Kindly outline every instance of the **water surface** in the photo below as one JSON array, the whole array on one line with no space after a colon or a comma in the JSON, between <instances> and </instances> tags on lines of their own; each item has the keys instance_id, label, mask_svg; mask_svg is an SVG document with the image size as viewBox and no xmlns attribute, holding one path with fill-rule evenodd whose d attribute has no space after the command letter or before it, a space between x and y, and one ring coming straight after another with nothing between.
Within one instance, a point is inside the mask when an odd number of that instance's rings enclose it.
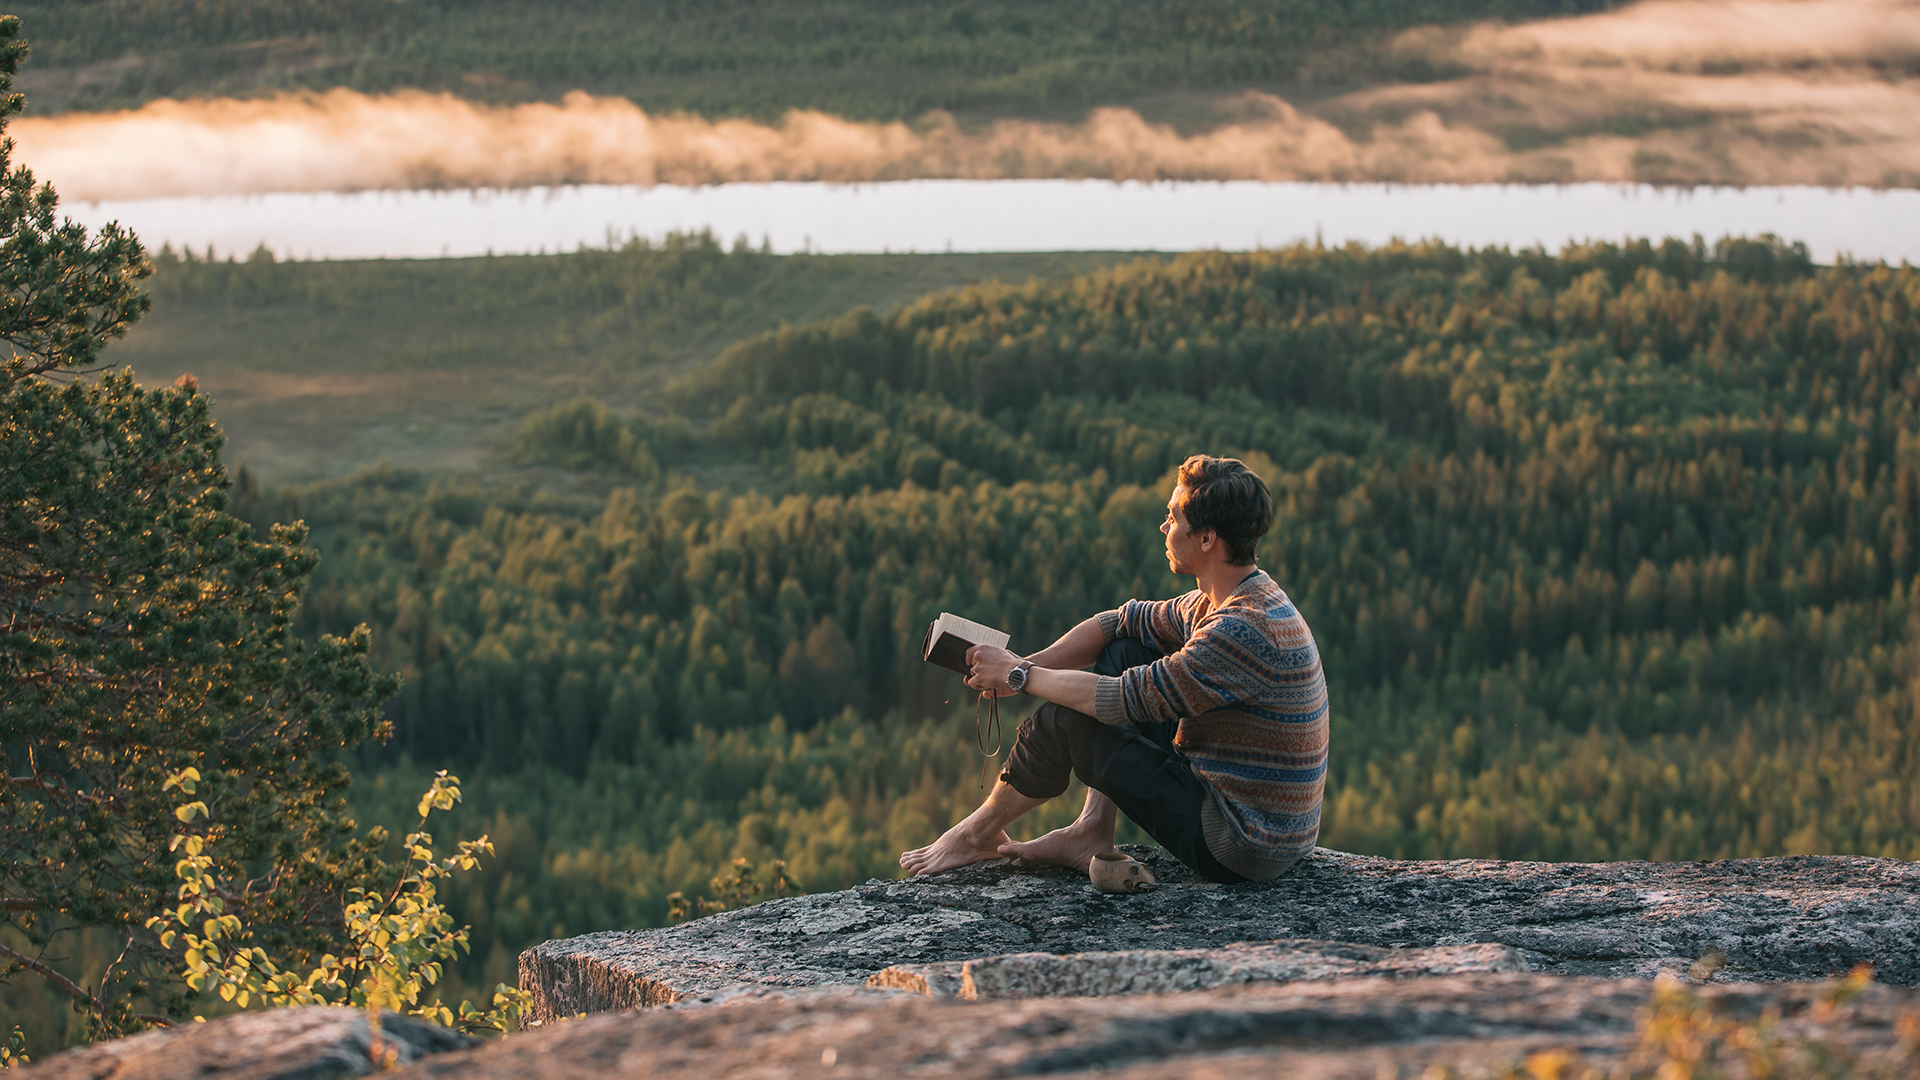
<instances>
[{"instance_id":1,"label":"water surface","mask_svg":"<svg viewBox=\"0 0 1920 1080\"><path fill-rule=\"evenodd\" d=\"M1920 262L1920 191L1796 187L1678 188L1593 183L1558 186L1171 182L1157 183L1055 180L922 180L872 184L766 183L698 187L589 185L505 190L389 191L171 198L67 204L66 213L93 226L115 219L133 228L149 245L243 254L263 246L282 258L408 258L567 251L624 240L706 229L727 242L740 236L781 254L807 250L829 253L1251 249L1319 239L1329 244L1436 238L1458 245L1561 246L1571 241L1770 234L1806 243L1815 258Z\"/></svg>"}]
</instances>

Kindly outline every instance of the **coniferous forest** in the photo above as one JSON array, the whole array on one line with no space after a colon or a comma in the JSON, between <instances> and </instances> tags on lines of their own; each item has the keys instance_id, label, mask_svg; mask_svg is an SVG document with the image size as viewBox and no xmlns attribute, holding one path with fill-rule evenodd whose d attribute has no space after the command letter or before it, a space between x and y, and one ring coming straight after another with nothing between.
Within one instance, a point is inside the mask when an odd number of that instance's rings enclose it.
<instances>
[{"instance_id":1,"label":"coniferous forest","mask_svg":"<svg viewBox=\"0 0 1920 1080\"><path fill-rule=\"evenodd\" d=\"M454 829L491 834L501 857L451 886L456 915L474 925L475 955L452 985L509 979L516 950L549 936L665 922L672 892L717 897L737 858L762 872L776 859L809 892L897 874L897 852L925 842L978 800L973 707L954 677L917 660L920 630L941 609L1004 626L1025 651L1122 599L1175 594L1156 530L1174 465L1194 451L1244 456L1272 482L1279 514L1259 560L1299 603L1322 648L1335 712L1323 845L1405 858L1692 859L1802 852L1920 856L1920 611L1919 270L1872 265L1813 266L1802 250L1766 240L1589 246L1556 254L1423 246L1197 254L1019 286L986 284L754 336L682 375L642 413L584 400L532 413L484 478L377 469L305 486L239 485L235 508L258 523L305 519L323 559L299 615L305 635L371 625L376 666L405 676L390 743L360 752L352 797L364 821L400 818L429 770L451 767L468 780ZM1073 815L1072 793L1029 823L1035 832Z\"/></svg>"}]
</instances>

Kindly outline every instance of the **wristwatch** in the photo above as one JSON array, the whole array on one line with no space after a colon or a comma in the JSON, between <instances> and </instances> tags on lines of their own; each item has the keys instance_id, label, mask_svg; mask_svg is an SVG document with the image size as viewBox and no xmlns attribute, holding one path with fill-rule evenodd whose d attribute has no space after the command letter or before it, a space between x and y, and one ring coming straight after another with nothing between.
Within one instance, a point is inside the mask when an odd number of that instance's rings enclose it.
<instances>
[{"instance_id":1,"label":"wristwatch","mask_svg":"<svg viewBox=\"0 0 1920 1080\"><path fill-rule=\"evenodd\" d=\"M1030 661L1024 661L1010 670L1006 678L1007 685L1009 689L1019 693L1025 693L1024 689L1028 681L1029 673L1032 665Z\"/></svg>"}]
</instances>

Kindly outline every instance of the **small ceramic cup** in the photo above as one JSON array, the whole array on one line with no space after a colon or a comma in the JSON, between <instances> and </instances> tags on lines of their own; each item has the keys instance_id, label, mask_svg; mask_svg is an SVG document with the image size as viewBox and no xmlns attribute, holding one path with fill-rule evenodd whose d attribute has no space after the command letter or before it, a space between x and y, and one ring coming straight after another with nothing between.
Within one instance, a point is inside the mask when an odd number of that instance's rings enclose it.
<instances>
[{"instance_id":1,"label":"small ceramic cup","mask_svg":"<svg viewBox=\"0 0 1920 1080\"><path fill-rule=\"evenodd\" d=\"M1117 894L1129 894L1150 891L1155 887L1157 879L1150 869L1129 856L1115 852L1095 854L1089 864L1089 875L1094 888L1102 893Z\"/></svg>"}]
</instances>

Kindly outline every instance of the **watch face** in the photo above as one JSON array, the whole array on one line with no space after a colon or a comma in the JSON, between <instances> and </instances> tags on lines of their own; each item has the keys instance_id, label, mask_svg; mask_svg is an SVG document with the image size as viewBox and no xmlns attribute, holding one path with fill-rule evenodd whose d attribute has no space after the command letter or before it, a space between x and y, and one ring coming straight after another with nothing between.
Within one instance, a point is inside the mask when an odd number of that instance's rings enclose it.
<instances>
[{"instance_id":1,"label":"watch face","mask_svg":"<svg viewBox=\"0 0 1920 1080\"><path fill-rule=\"evenodd\" d=\"M1017 691L1022 690L1027 680L1028 674L1026 668L1016 667L1010 671L1007 677L1007 682L1010 689Z\"/></svg>"}]
</instances>

